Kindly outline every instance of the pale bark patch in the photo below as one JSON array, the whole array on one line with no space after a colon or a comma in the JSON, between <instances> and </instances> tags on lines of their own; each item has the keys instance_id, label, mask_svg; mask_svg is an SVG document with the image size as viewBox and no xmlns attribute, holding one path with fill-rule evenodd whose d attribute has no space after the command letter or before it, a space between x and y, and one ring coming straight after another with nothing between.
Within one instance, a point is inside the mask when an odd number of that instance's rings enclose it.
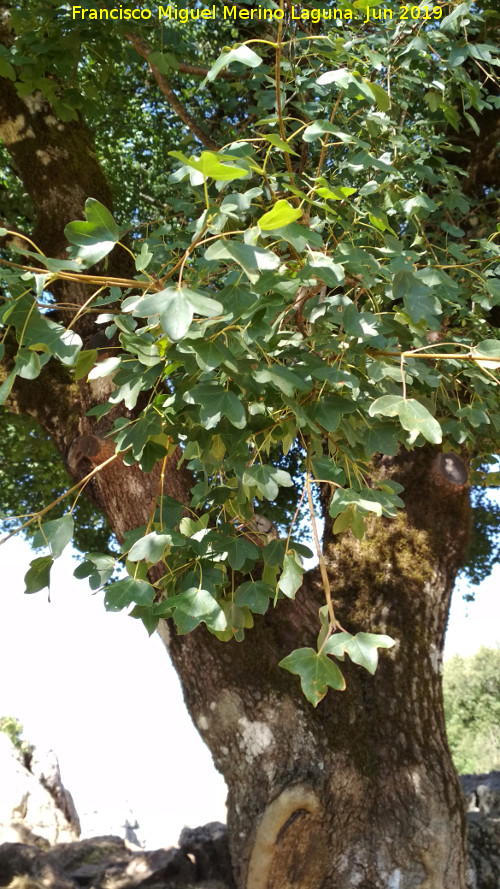
<instances>
[{"instance_id":1,"label":"pale bark patch","mask_svg":"<svg viewBox=\"0 0 500 889\"><path fill-rule=\"evenodd\" d=\"M264 753L273 743L274 737L270 727L267 723L256 721L250 721L246 717L242 717L237 721L241 728L241 737L239 745L245 754L246 760L250 766L254 759Z\"/></svg>"},{"instance_id":2,"label":"pale bark patch","mask_svg":"<svg viewBox=\"0 0 500 889\"><path fill-rule=\"evenodd\" d=\"M160 619L157 629L158 634L163 643L168 651L170 645L171 637L170 629L166 620Z\"/></svg>"},{"instance_id":3,"label":"pale bark patch","mask_svg":"<svg viewBox=\"0 0 500 889\"><path fill-rule=\"evenodd\" d=\"M12 145L27 138L34 138L35 134L32 128L26 125L26 119L24 115L18 115L14 118L6 121L2 124L1 130L2 140L6 146Z\"/></svg>"},{"instance_id":4,"label":"pale bark patch","mask_svg":"<svg viewBox=\"0 0 500 889\"><path fill-rule=\"evenodd\" d=\"M51 156L46 152L40 149L36 150L36 154L39 159L44 166L47 166L51 164L52 160Z\"/></svg>"}]
</instances>

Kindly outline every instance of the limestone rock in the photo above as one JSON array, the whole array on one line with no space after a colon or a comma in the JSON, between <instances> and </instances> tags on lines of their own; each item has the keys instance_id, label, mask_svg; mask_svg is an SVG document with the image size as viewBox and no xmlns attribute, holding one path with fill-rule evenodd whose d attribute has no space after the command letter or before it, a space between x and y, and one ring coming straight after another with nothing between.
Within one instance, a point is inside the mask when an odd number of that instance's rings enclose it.
<instances>
[{"instance_id":1,"label":"limestone rock","mask_svg":"<svg viewBox=\"0 0 500 889\"><path fill-rule=\"evenodd\" d=\"M0 845L0 887L10 887L10 889L44 889L49 886L53 889L75 889L74 885L70 880L66 879L59 869L55 867L48 861L45 853L36 846L18 843L7 843Z\"/></svg>"},{"instance_id":2,"label":"limestone rock","mask_svg":"<svg viewBox=\"0 0 500 889\"><path fill-rule=\"evenodd\" d=\"M52 751L42 757L35 754L32 761L33 765L28 768L21 755L6 735L0 732L0 842L43 844L44 839L50 845L59 842L72 841L78 838L80 831L80 825L71 795L62 784L57 759Z\"/></svg>"},{"instance_id":3,"label":"limestone rock","mask_svg":"<svg viewBox=\"0 0 500 889\"><path fill-rule=\"evenodd\" d=\"M229 889L233 889L234 885L228 843L226 826L220 822L211 822L203 826L194 829L184 828L180 835L179 842L180 847L194 859L196 878L206 880L223 878L223 885Z\"/></svg>"},{"instance_id":4,"label":"limestone rock","mask_svg":"<svg viewBox=\"0 0 500 889\"><path fill-rule=\"evenodd\" d=\"M467 810L470 812L480 812L491 817L500 817L500 771L493 771L487 774L475 775L464 775L460 777L467 804Z\"/></svg>"},{"instance_id":5,"label":"limestone rock","mask_svg":"<svg viewBox=\"0 0 500 889\"><path fill-rule=\"evenodd\" d=\"M468 849L469 853L468 882L468 889L498 889L500 885L500 819L489 817L478 812L471 812L467 814L468 828Z\"/></svg>"},{"instance_id":6,"label":"limestone rock","mask_svg":"<svg viewBox=\"0 0 500 889\"><path fill-rule=\"evenodd\" d=\"M494 771L488 774L460 776L467 806L468 836L468 889L499 889L500 885L500 772Z\"/></svg>"},{"instance_id":7,"label":"limestone rock","mask_svg":"<svg viewBox=\"0 0 500 889\"><path fill-rule=\"evenodd\" d=\"M227 883L210 856L214 851L214 839L204 827L190 832L191 838L187 846L175 847L150 851L132 851L121 838L110 836L87 839L78 842L56 845L47 852L32 845L10 843L0 844L0 887L11 889L79 889L233 889L233 882ZM224 851L225 832L215 839L228 862L227 844ZM193 853L186 850L194 844L198 850L199 862ZM207 836L207 850L203 849L202 833ZM209 863L209 875L203 868Z\"/></svg>"}]
</instances>

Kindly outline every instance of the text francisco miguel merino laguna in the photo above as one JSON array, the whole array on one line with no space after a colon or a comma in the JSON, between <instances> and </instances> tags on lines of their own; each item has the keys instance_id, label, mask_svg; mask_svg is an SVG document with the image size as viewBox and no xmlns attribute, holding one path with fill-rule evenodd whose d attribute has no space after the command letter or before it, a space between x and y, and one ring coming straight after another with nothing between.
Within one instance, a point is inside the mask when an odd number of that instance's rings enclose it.
<instances>
[{"instance_id":1,"label":"text francisco miguel merino laguna","mask_svg":"<svg viewBox=\"0 0 500 889\"><path fill-rule=\"evenodd\" d=\"M285 12L279 9L269 9L259 6L248 9L240 9L224 6L218 9L215 4L210 8L181 8L174 4L158 7L157 16L159 20L177 20L184 24L190 20L215 19L222 15L222 19L255 19L280 20L284 18ZM101 20L147 20L153 17L151 10L139 7L125 8L121 5L110 10L102 8L98 9L72 5L72 19ZM318 22L322 19L352 19L358 17L350 9L342 10L334 9L327 10L303 9L297 5L293 5L291 16L293 20L309 19L314 22Z\"/></svg>"}]
</instances>

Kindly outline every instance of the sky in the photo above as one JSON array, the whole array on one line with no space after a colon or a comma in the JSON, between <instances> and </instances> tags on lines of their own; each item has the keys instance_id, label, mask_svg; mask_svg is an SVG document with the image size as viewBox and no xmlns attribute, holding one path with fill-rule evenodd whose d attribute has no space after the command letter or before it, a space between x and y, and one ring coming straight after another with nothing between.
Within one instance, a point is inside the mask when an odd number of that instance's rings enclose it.
<instances>
[{"instance_id":1,"label":"sky","mask_svg":"<svg viewBox=\"0 0 500 889\"><path fill-rule=\"evenodd\" d=\"M1 608L0 617L0 715L15 715L24 725L24 737L40 749L53 749L58 756L63 783L72 793L82 821L82 835L113 833L122 836L125 819L139 821L138 837L150 848L174 845L184 825L193 827L215 820L224 821L226 788L222 777L216 772L210 754L196 732L185 707L180 686L162 642L156 634L149 638L142 624L123 613L105 613L101 594L91 594L87 583L71 577L77 563L68 549L55 564L50 604L46 591L25 596L23 579L31 557L28 544L17 537L0 547ZM473 654L482 644L493 648L500 643L500 564L491 577L477 589L474 603L464 603L460 588L454 593L444 656Z\"/></svg>"}]
</instances>

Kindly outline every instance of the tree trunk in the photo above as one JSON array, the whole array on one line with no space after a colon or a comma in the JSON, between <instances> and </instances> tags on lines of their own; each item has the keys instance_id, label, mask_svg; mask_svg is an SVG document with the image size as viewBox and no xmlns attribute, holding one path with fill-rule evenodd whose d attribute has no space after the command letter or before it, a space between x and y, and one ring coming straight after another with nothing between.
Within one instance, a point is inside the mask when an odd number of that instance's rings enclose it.
<instances>
[{"instance_id":1,"label":"tree trunk","mask_svg":"<svg viewBox=\"0 0 500 889\"><path fill-rule=\"evenodd\" d=\"M433 449L404 454L380 466L405 485L407 513L394 521L373 521L367 538L359 543L348 534L335 539L328 524L325 533L325 555L339 618L348 631L388 632L399 642L394 650L383 654L375 678L346 661L347 691L330 693L315 711L302 695L297 678L278 668L279 660L300 645L314 645L318 629L318 609L324 602L318 570L309 571L294 603L280 601L272 613L256 620L244 643L220 643L203 628L181 638L166 623L161 631L182 681L189 710L229 787L229 831L236 886L246 889L464 889L465 823L461 792L446 741L441 693L440 664L450 596L469 530L468 492L463 486L436 480ZM38 211L38 231L45 232L43 248L54 255L62 249L60 230L68 218L81 218L83 198L91 195L107 200L90 141L81 142L80 123L55 127L42 100L20 101L7 84L0 107L0 129ZM83 382L77 385L51 361L35 386L20 380L14 391L11 407L37 417L67 456L72 447L77 459L68 463L75 477L101 459L100 448L87 447L89 436L101 440L101 429L84 414L99 395ZM158 488L158 478L116 461L97 475L92 496L102 506L118 536L148 520ZM186 469L179 471L175 454L167 467L165 492L186 501L191 481ZM79 144L86 147L71 166L64 160ZM81 304L83 297L76 287L70 300L59 294L59 300ZM41 150L39 174L28 166ZM43 224L57 217L59 233Z\"/></svg>"},{"instance_id":2,"label":"tree trunk","mask_svg":"<svg viewBox=\"0 0 500 889\"><path fill-rule=\"evenodd\" d=\"M229 831L237 889L388 889L464 889L465 821L462 793L446 740L441 691L441 660L450 595L470 530L468 492L458 485L435 483L434 451L404 454L389 469L406 486L407 517L373 522L369 536L360 544L348 533L337 544L330 536L325 549L339 619L349 631L389 632L399 643L391 653L384 653L374 678L348 662L342 668L348 681L345 693L330 692L315 711L302 696L297 679L277 668L278 660L299 645L314 645L318 624L317 608L324 604L318 570L309 573L295 603L281 601L272 615L259 619L243 644L232 642L222 646L202 629L187 637L172 636L167 645L182 681L188 708L229 787Z\"/></svg>"}]
</instances>

